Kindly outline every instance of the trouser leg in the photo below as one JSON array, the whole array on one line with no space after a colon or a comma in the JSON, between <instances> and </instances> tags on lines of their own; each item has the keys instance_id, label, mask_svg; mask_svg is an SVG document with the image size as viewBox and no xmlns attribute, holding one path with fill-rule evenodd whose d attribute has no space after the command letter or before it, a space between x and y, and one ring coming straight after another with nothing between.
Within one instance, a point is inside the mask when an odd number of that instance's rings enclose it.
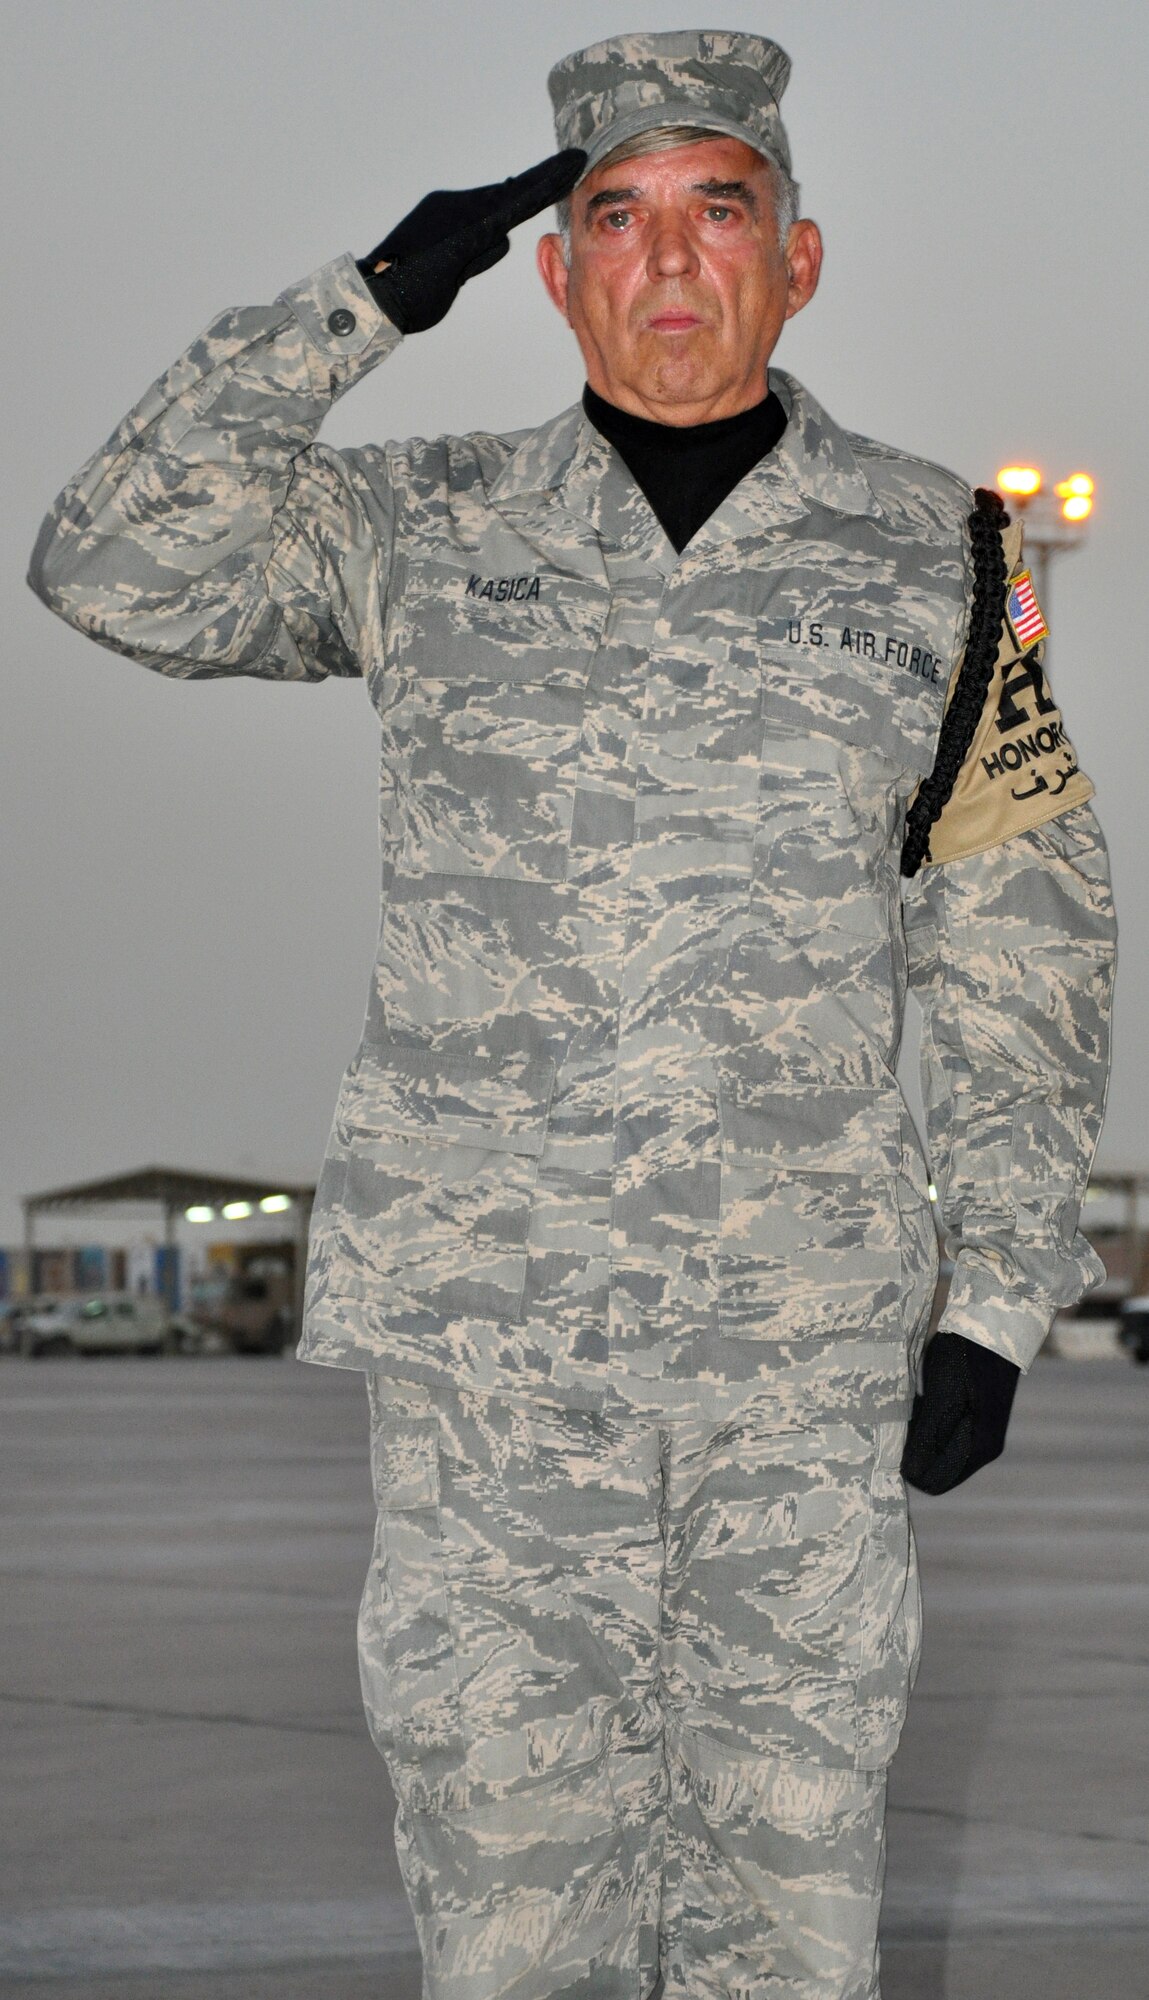
<instances>
[{"instance_id":1,"label":"trouser leg","mask_svg":"<svg viewBox=\"0 0 1149 2000\"><path fill-rule=\"evenodd\" d=\"M916 1599L899 1466L902 1426L806 1425L762 1403L722 1422L577 1413L464 1395L386 1394L371 1386L379 1532L361 1615L361 1655L367 1712L399 1797L397 1844L423 1947L427 2000L646 2000L662 1959L669 2000L877 2000L876 1929L883 1852L884 1770L900 1725L916 1634Z\"/></svg>"},{"instance_id":2,"label":"trouser leg","mask_svg":"<svg viewBox=\"0 0 1149 2000\"><path fill-rule=\"evenodd\" d=\"M789 1762L725 1755L710 1742L680 1735L671 1750L671 1851L664 1904L668 1996L690 1995L690 2000L878 2000L877 1930L884 1865L885 1775L826 1770Z\"/></svg>"},{"instance_id":3,"label":"trouser leg","mask_svg":"<svg viewBox=\"0 0 1149 2000\"><path fill-rule=\"evenodd\" d=\"M371 1382L373 1463L379 1510L376 1546L360 1613L361 1670L369 1723L389 1768L398 1801L397 1848L423 1951L426 2000L642 2000L653 1982L666 1780L656 1690L662 1545L659 1524L660 1473L657 1430L599 1415L458 1393L386 1392Z\"/></svg>"},{"instance_id":4,"label":"trouser leg","mask_svg":"<svg viewBox=\"0 0 1149 2000\"><path fill-rule=\"evenodd\" d=\"M764 1400L721 1425L690 1421L672 1426L667 1482L668 1540L662 1635L671 1788L663 1916L668 2000L877 2000L877 1927L884 1860L885 1769L900 1729L917 1642L917 1597L899 1463L904 1426L816 1425L784 1416Z\"/></svg>"}]
</instances>

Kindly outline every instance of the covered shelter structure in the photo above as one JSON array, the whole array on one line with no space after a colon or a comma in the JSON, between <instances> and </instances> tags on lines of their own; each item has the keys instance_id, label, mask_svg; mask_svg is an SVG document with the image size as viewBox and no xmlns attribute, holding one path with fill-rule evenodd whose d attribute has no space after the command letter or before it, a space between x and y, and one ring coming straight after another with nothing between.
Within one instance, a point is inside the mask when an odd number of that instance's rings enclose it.
<instances>
[{"instance_id":1,"label":"covered shelter structure","mask_svg":"<svg viewBox=\"0 0 1149 2000\"><path fill-rule=\"evenodd\" d=\"M24 1244L28 1270L32 1265L38 1219L45 1216L159 1211L163 1222L167 1302L174 1311L177 1232L179 1219L229 1214L282 1213L286 1222L290 1214L294 1246L294 1301L297 1324L301 1313L306 1244L315 1185L158 1166L149 1166L99 1179L75 1183L23 1197Z\"/></svg>"},{"instance_id":2,"label":"covered shelter structure","mask_svg":"<svg viewBox=\"0 0 1149 2000\"><path fill-rule=\"evenodd\" d=\"M1108 1281L1096 1298L1098 1306L1110 1295L1143 1296L1149 1287L1149 1172L1094 1170L1088 1185L1082 1229L1106 1263Z\"/></svg>"}]
</instances>

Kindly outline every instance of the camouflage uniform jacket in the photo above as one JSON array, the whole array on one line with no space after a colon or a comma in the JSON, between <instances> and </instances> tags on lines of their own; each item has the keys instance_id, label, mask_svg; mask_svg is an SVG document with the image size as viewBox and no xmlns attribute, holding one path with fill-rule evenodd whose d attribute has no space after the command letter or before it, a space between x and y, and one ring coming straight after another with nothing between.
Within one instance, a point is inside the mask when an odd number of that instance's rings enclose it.
<instances>
[{"instance_id":1,"label":"camouflage uniform jacket","mask_svg":"<svg viewBox=\"0 0 1149 2000\"><path fill-rule=\"evenodd\" d=\"M937 1261L926 1165L894 1077L908 983L924 997L930 1148L957 1273L944 1323L1027 1365L1052 1319L1097 1273L1076 1221L1103 1101L1112 927L1101 838L1084 803L985 852L926 868L902 902L898 856L907 802L930 765L969 617L969 491L946 471L841 431L795 381L771 371L790 416L785 436L677 557L621 462L575 408L528 435L452 437L339 452L314 442L326 409L399 341L344 257L287 292L277 306L224 314L173 367L61 498L41 533L31 580L52 608L100 641L172 676L365 677L382 725L383 915L364 1038L343 1084L315 1210L302 1354L319 1361L597 1401L608 1384L640 1400L736 1395L784 1381L788 1397L885 1419L901 1416Z\"/></svg>"}]
</instances>

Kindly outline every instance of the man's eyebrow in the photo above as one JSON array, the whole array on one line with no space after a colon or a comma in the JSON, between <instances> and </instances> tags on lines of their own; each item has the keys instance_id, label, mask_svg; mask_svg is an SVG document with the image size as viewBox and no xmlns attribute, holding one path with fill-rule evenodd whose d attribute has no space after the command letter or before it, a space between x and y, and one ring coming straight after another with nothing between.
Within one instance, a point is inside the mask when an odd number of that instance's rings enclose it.
<instances>
[{"instance_id":1,"label":"man's eyebrow","mask_svg":"<svg viewBox=\"0 0 1149 2000\"><path fill-rule=\"evenodd\" d=\"M743 180L736 180L726 181L711 180L694 184L693 191L717 200L737 199L753 212L757 211L758 199L750 184Z\"/></svg>"},{"instance_id":2,"label":"man's eyebrow","mask_svg":"<svg viewBox=\"0 0 1149 2000\"><path fill-rule=\"evenodd\" d=\"M601 190L588 200L586 210L588 216L600 208L612 206L640 198L640 190L633 187Z\"/></svg>"}]
</instances>

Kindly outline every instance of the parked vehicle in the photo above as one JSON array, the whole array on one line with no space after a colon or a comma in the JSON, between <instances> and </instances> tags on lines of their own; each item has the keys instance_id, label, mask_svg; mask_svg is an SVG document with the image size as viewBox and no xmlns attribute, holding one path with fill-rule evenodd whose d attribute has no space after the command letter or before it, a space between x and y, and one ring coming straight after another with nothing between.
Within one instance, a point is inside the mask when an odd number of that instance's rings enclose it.
<instances>
[{"instance_id":1,"label":"parked vehicle","mask_svg":"<svg viewBox=\"0 0 1149 2000\"><path fill-rule=\"evenodd\" d=\"M28 1301L23 1299L5 1301L0 1307L0 1353L18 1354L22 1352L22 1329L28 1309Z\"/></svg>"},{"instance_id":2,"label":"parked vehicle","mask_svg":"<svg viewBox=\"0 0 1149 2000\"><path fill-rule=\"evenodd\" d=\"M281 1256L261 1255L251 1259L243 1269L196 1285L187 1317L203 1336L221 1341L235 1354L277 1356L293 1345L297 1336L294 1321L290 1267Z\"/></svg>"},{"instance_id":3,"label":"parked vehicle","mask_svg":"<svg viewBox=\"0 0 1149 2000\"><path fill-rule=\"evenodd\" d=\"M1140 1365L1149 1365L1149 1294L1125 1299L1121 1305L1118 1335L1121 1345L1128 1350L1133 1360Z\"/></svg>"},{"instance_id":4,"label":"parked vehicle","mask_svg":"<svg viewBox=\"0 0 1149 2000\"><path fill-rule=\"evenodd\" d=\"M57 1298L44 1296L27 1301L19 1317L19 1351L26 1355L67 1353L72 1351L68 1331L67 1306L72 1303Z\"/></svg>"},{"instance_id":5,"label":"parked vehicle","mask_svg":"<svg viewBox=\"0 0 1149 2000\"><path fill-rule=\"evenodd\" d=\"M155 1354L174 1348L178 1326L163 1301L150 1296L124 1293L107 1293L77 1298L49 1299L36 1302L23 1316L21 1343L23 1354L34 1357L105 1353Z\"/></svg>"}]
</instances>

